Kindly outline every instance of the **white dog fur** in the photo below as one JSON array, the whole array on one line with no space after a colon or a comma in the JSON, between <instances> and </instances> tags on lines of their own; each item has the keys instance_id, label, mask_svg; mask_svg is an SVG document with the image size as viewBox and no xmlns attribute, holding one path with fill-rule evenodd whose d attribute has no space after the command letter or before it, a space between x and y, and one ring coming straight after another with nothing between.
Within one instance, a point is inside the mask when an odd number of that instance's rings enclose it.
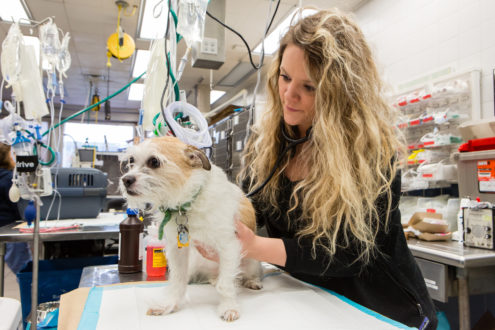
<instances>
[{"instance_id":1,"label":"white dog fur","mask_svg":"<svg viewBox=\"0 0 495 330\"><path fill-rule=\"evenodd\" d=\"M190 279L196 276L208 275L220 296L218 311L221 318L227 321L233 321L239 317L239 309L236 299L236 278L240 277L244 286L253 289L261 289L261 267L258 261L247 259L241 260L241 245L235 234L235 216L238 215L243 222L254 231L256 226L254 209L239 187L229 182L224 172L215 165L211 165L205 155L199 150L172 137L161 137L146 140L142 143L129 149L127 156L129 170L120 181L120 187L130 207L144 208L146 203L151 203L156 219L160 223L164 216L159 207L175 209L180 205L192 201L191 206L187 213L190 242L189 247L178 248L177 241L178 230L174 217L165 225L164 232L169 271L169 283L163 296L163 301L153 303L148 312L154 314L165 314L175 311L185 294L187 285ZM215 250L219 258L218 264L203 258L194 247L194 240Z\"/></svg>"}]
</instances>

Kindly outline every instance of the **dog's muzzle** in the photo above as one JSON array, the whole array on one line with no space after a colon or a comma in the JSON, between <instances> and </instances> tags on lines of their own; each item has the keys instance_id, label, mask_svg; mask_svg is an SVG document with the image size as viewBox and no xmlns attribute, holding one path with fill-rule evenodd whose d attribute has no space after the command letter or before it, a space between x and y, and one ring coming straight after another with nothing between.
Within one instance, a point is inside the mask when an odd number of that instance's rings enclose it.
<instances>
[{"instance_id":1,"label":"dog's muzzle","mask_svg":"<svg viewBox=\"0 0 495 330\"><path fill-rule=\"evenodd\" d=\"M125 187L128 194L134 196L138 194L131 189L130 189L132 185L136 182L136 177L132 175L125 175L121 179L124 186Z\"/></svg>"}]
</instances>

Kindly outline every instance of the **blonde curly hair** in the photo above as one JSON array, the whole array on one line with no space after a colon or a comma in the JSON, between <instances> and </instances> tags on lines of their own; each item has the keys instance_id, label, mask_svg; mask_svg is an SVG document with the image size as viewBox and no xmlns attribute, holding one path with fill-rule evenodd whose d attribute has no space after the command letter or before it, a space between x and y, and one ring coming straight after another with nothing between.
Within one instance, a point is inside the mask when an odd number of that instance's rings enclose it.
<instances>
[{"instance_id":1,"label":"blonde curly hair","mask_svg":"<svg viewBox=\"0 0 495 330\"><path fill-rule=\"evenodd\" d=\"M303 164L310 172L296 184L291 196L289 213L300 207L302 212L298 224L298 237L312 237L314 258L317 245L328 251L330 260L338 248L349 247L351 241L357 241L360 249L356 260L368 263L376 251L375 238L382 225L387 227L388 219L384 224L379 221L382 210L377 209L376 203L378 196L385 196L388 201L386 220L389 216L392 195L391 185L397 171L397 161L395 156L402 144L394 126L395 114L383 96L383 86L370 50L360 29L348 16L336 10L321 10L315 14L302 19L290 28L281 41L279 51L272 62L267 81L267 106L258 124L252 128L252 135L247 145L243 160L246 165L238 178L248 183L250 191L260 185L274 165L284 142L281 133L283 118L283 108L279 95L278 82L282 57L288 44L299 46L305 53L307 73L316 86L315 99L315 113L312 123L312 133L308 142L303 145ZM270 207L264 212L279 212L277 201L280 180L289 162L289 154L282 162L272 179L255 197ZM297 137L297 128L284 124L286 130L293 138Z\"/></svg>"}]
</instances>

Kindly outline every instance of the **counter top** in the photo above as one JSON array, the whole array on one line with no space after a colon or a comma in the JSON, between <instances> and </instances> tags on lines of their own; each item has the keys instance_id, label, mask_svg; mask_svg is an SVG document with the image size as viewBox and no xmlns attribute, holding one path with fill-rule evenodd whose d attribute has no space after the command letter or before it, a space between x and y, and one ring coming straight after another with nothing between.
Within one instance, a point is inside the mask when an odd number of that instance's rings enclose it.
<instances>
[{"instance_id":1,"label":"counter top","mask_svg":"<svg viewBox=\"0 0 495 330\"><path fill-rule=\"evenodd\" d=\"M409 239L407 243L412 254L416 257L438 262L449 265L461 268L476 267L483 267L495 265L495 251L471 247L467 247L457 241L434 241L436 242L423 241L416 239Z\"/></svg>"}]
</instances>

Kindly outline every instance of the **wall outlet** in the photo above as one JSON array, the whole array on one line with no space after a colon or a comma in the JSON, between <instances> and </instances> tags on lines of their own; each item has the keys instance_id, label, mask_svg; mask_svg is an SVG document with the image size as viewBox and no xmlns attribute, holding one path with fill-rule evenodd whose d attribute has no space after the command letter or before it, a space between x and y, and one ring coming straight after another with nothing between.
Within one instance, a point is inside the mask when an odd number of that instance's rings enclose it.
<instances>
[{"instance_id":1,"label":"wall outlet","mask_svg":"<svg viewBox=\"0 0 495 330\"><path fill-rule=\"evenodd\" d=\"M218 40L214 38L207 38L205 37L202 42L201 45L201 53L215 55L219 54L218 53Z\"/></svg>"}]
</instances>

